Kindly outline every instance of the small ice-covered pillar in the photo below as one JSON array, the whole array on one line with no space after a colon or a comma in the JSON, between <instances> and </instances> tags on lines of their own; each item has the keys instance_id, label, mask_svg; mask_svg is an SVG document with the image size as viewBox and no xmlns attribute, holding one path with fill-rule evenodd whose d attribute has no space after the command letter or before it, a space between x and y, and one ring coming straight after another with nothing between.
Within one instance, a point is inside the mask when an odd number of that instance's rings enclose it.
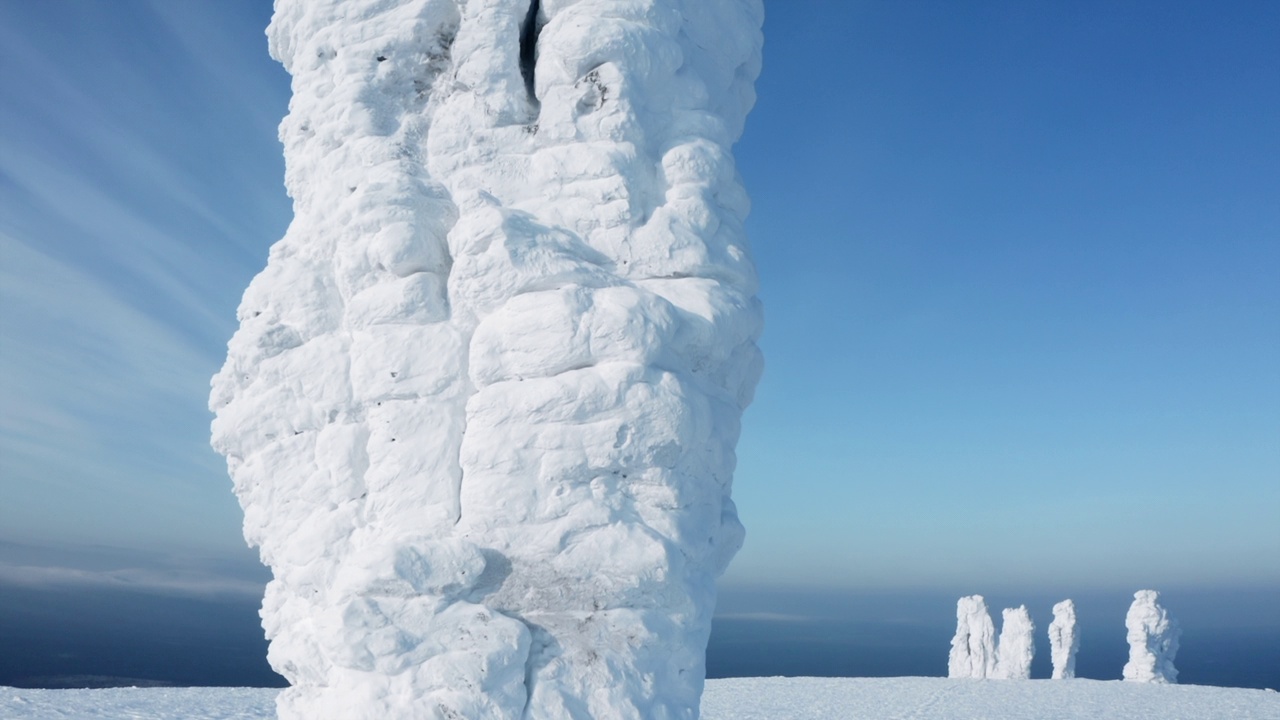
<instances>
[{"instance_id":1,"label":"small ice-covered pillar","mask_svg":"<svg viewBox=\"0 0 1280 720\"><path fill-rule=\"evenodd\" d=\"M992 676L995 670L996 660L994 627L984 599L980 594L960 598L957 604L957 631L952 641L948 669L948 678L986 678Z\"/></svg>"},{"instance_id":2,"label":"small ice-covered pillar","mask_svg":"<svg viewBox=\"0 0 1280 720\"><path fill-rule=\"evenodd\" d=\"M1123 680L1156 683L1176 683L1178 672L1173 663L1178 649L1181 630L1177 623L1158 602L1159 596L1155 590L1142 590L1135 593L1134 600L1126 616L1127 637L1130 647L1129 659L1123 670Z\"/></svg>"},{"instance_id":3,"label":"small ice-covered pillar","mask_svg":"<svg viewBox=\"0 0 1280 720\"><path fill-rule=\"evenodd\" d=\"M1034 625L1024 604L1023 606L1003 610L1002 627L996 654L996 670L992 677L1002 679L1029 679L1032 661L1034 656Z\"/></svg>"},{"instance_id":4,"label":"small ice-covered pillar","mask_svg":"<svg viewBox=\"0 0 1280 720\"><path fill-rule=\"evenodd\" d=\"M1053 610L1054 618L1048 629L1052 664L1052 679L1071 679L1075 677L1075 660L1079 647L1079 635L1075 607L1072 600L1068 599L1054 605Z\"/></svg>"}]
</instances>

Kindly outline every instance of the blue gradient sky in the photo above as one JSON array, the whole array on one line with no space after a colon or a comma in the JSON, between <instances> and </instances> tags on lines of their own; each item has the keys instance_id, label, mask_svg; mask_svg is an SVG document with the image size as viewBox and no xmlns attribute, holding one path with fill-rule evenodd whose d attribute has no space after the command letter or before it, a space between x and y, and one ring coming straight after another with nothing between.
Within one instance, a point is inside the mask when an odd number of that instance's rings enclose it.
<instances>
[{"instance_id":1,"label":"blue gradient sky","mask_svg":"<svg viewBox=\"0 0 1280 720\"><path fill-rule=\"evenodd\" d=\"M975 591L1157 586L1280 586L1280 42L1280 4L1272 2L834 2L773 0L767 3L765 74L738 156L755 207L749 223L767 306L766 375L745 420L735 493L749 537L728 578L731 583ZM240 294L291 217L275 126L288 106L288 76L265 53L266 0L73 2L0 2L0 514L0 542L72 548L58 556L25 551L25 566L69 561L75 546L100 545L190 559L197 568L251 562L239 536L240 516L220 459L208 447L207 379L220 365Z\"/></svg>"}]
</instances>

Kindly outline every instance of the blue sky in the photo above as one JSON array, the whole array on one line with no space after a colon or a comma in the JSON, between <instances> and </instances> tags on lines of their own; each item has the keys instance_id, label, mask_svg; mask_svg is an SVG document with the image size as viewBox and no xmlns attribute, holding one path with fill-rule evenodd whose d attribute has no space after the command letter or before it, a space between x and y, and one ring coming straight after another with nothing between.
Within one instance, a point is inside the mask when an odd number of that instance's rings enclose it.
<instances>
[{"instance_id":1,"label":"blue sky","mask_svg":"<svg viewBox=\"0 0 1280 720\"><path fill-rule=\"evenodd\" d=\"M924 588L961 592L1155 586L1280 586L1280 42L1280 5L1269 2L838 2L767 1L765 71L737 158L754 205L749 223L767 312L765 376L745 421L735 493L749 537L726 582L883 589ZM288 75L265 54L269 3L259 0L72 2L0 2L0 488L0 540L30 546L67 546L101 545L190 559L193 568L250 562L239 535L239 513L220 459L208 447L207 379L220 365L240 294L291 217L275 129L288 104Z\"/></svg>"}]
</instances>

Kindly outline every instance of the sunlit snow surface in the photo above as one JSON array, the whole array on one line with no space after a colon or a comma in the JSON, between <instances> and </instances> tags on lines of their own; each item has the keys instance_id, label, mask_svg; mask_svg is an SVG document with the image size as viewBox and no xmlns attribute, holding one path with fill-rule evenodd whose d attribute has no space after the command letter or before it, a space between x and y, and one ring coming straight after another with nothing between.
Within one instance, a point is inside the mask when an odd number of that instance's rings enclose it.
<instances>
[{"instance_id":1,"label":"sunlit snow surface","mask_svg":"<svg viewBox=\"0 0 1280 720\"><path fill-rule=\"evenodd\" d=\"M703 702L703 720L885 720L889 719L938 720L985 718L1004 720L1201 720L1221 718L1236 720L1280 720L1280 695L1272 691L1184 685L1154 685L1113 681L1078 680L989 681L935 678L740 678L707 681ZM52 718L182 720L256 720L274 717L275 689L210 688L170 688L79 690L39 690L0 688L0 717L10 720L43 720Z\"/></svg>"}]
</instances>

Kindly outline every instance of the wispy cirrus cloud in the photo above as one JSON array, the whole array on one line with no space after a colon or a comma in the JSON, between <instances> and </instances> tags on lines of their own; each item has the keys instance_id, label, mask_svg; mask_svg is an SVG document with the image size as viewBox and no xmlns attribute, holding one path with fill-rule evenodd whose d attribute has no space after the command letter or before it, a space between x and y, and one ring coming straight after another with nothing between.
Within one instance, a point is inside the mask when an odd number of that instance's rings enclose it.
<instances>
[{"instance_id":1,"label":"wispy cirrus cloud","mask_svg":"<svg viewBox=\"0 0 1280 720\"><path fill-rule=\"evenodd\" d=\"M203 505L224 515L217 523L234 529L234 502L212 503L209 493L224 494L219 464L205 446L207 417L202 404L208 376L218 358L169 325L119 297L109 283L0 233L0 358L0 473L9 484L0 517L9 531L23 529L48 537L122 533L147 536L177 529L182 508ZM194 527L209 526L208 510L196 517ZM151 528L129 527L139 521Z\"/></svg>"},{"instance_id":2,"label":"wispy cirrus cloud","mask_svg":"<svg viewBox=\"0 0 1280 720\"><path fill-rule=\"evenodd\" d=\"M90 587L164 594L175 594L201 596L233 596L256 597L263 594L264 583L247 580L190 572L166 571L144 568L124 568L108 570L91 570L53 566L11 565L0 564L0 583L39 588L74 587Z\"/></svg>"},{"instance_id":3,"label":"wispy cirrus cloud","mask_svg":"<svg viewBox=\"0 0 1280 720\"><path fill-rule=\"evenodd\" d=\"M246 556L230 560L197 554L134 550L101 546L51 545L34 545L0 540L0 584L34 589L87 588L119 590L153 594L207 597L261 597L268 576L265 569Z\"/></svg>"},{"instance_id":4,"label":"wispy cirrus cloud","mask_svg":"<svg viewBox=\"0 0 1280 720\"><path fill-rule=\"evenodd\" d=\"M219 367L240 293L289 219L289 204L281 186L282 164L273 126L288 102L287 83L267 53L261 32L270 8L245 5L210 22L211 7L132 1L100 5L16 4L0 6L0 169L0 477L6 490L0 520L6 534L29 538L116 542L140 546L167 542L234 551L239 545L239 515L220 461L208 448L207 378ZM255 78L238 84L232 75L242 72Z\"/></svg>"}]
</instances>

